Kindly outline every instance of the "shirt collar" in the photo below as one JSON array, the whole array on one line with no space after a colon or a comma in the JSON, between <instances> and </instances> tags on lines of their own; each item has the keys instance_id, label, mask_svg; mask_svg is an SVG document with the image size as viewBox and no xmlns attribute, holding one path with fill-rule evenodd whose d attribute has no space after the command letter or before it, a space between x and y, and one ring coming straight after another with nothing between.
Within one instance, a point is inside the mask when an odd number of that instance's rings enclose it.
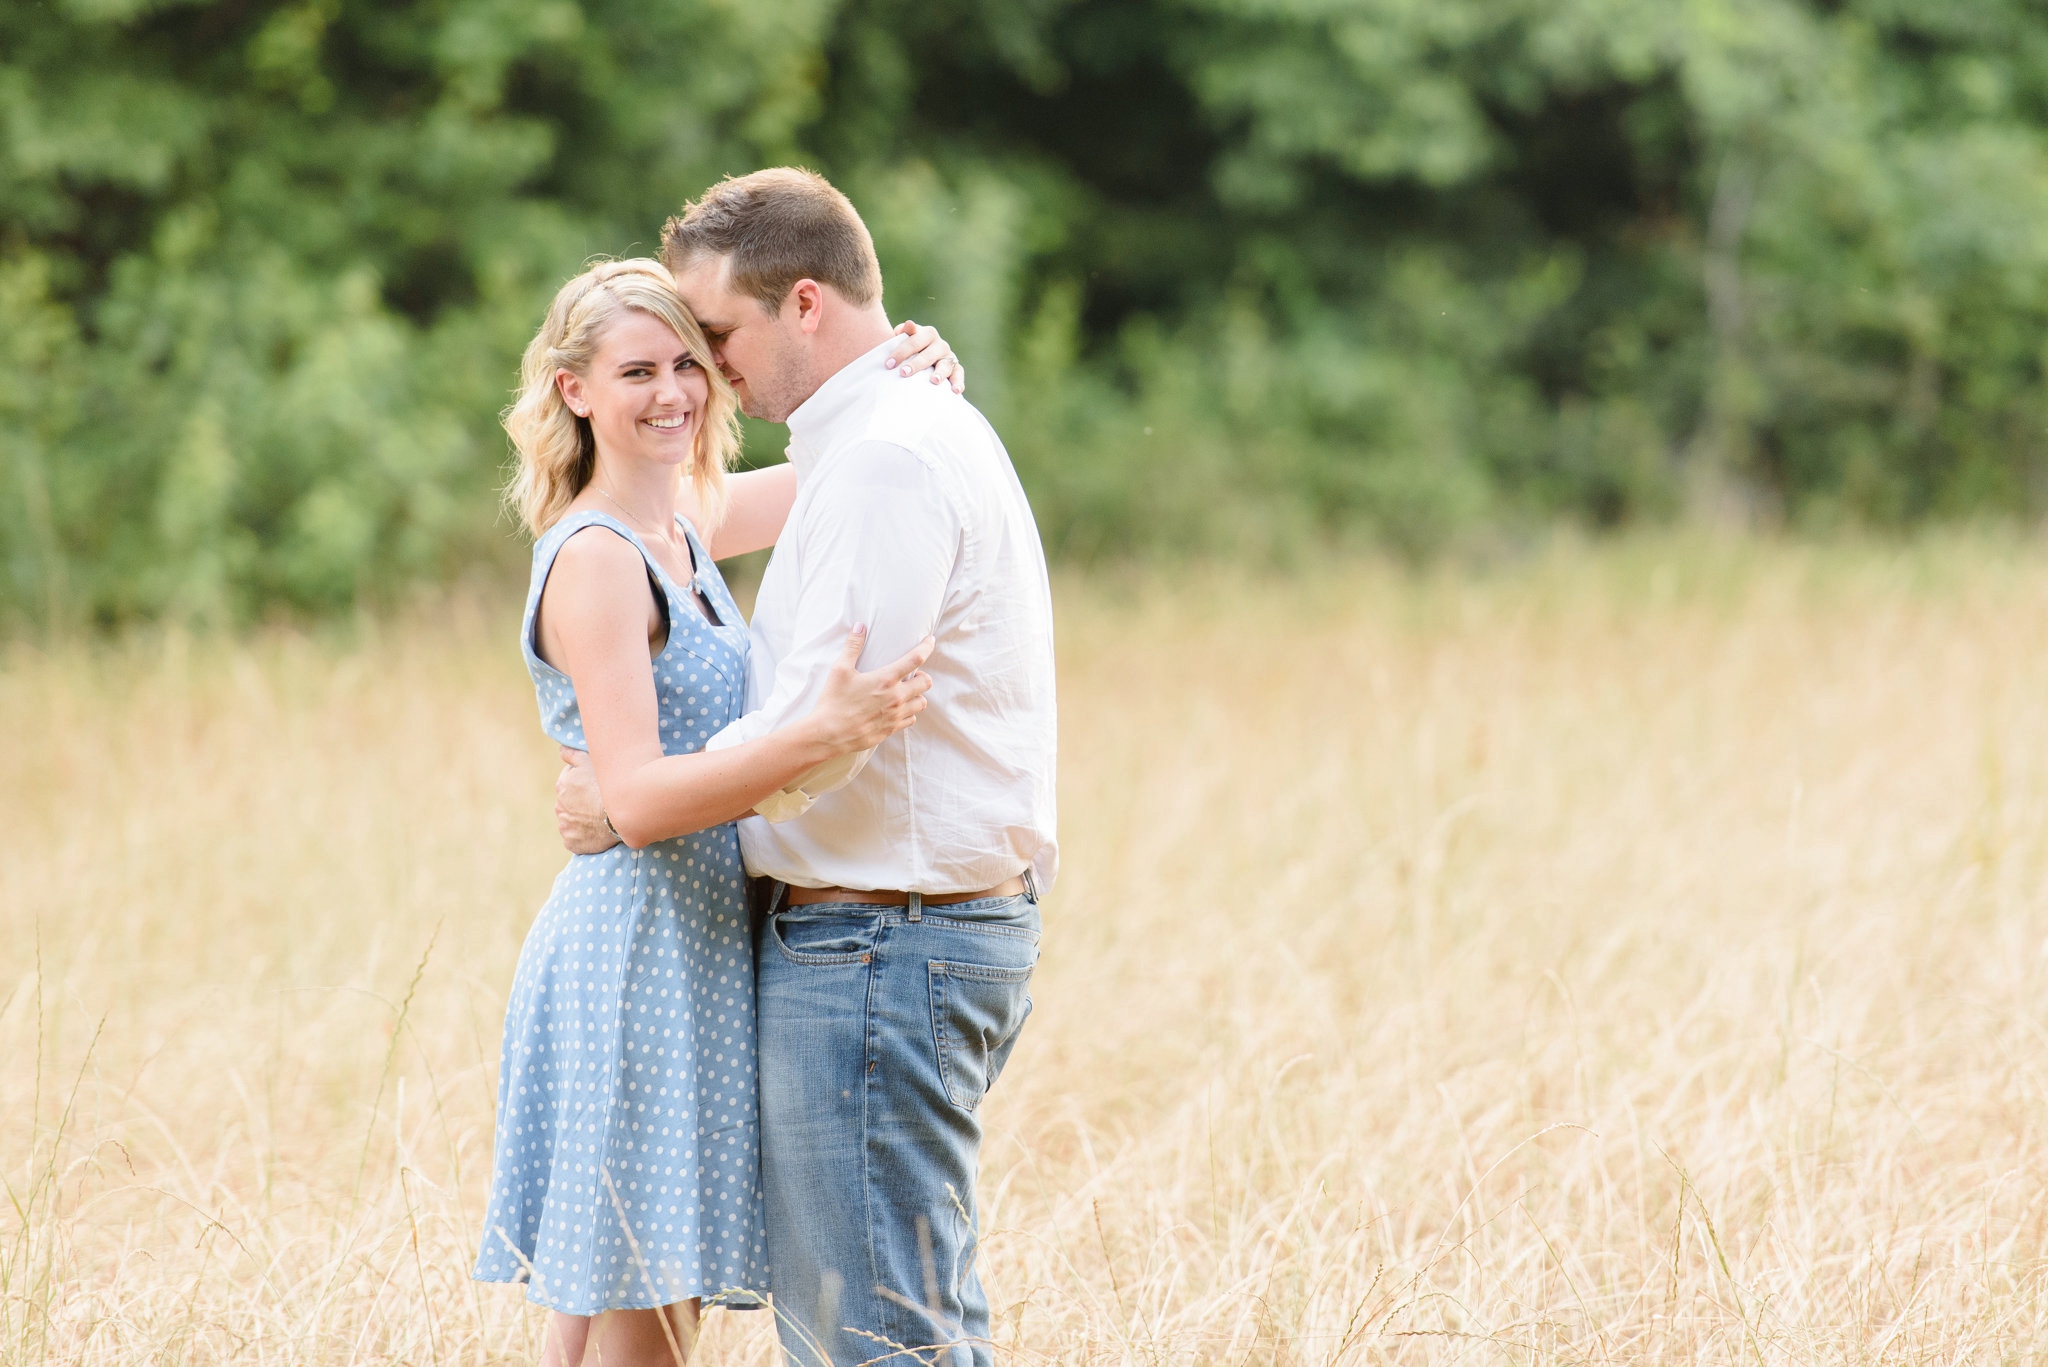
<instances>
[{"instance_id":1,"label":"shirt collar","mask_svg":"<svg viewBox=\"0 0 2048 1367\"><path fill-rule=\"evenodd\" d=\"M893 332L888 338L832 375L786 419L792 438L787 452L801 479L834 444L839 430L865 407L877 386L891 377L882 367L883 358L898 339Z\"/></svg>"}]
</instances>

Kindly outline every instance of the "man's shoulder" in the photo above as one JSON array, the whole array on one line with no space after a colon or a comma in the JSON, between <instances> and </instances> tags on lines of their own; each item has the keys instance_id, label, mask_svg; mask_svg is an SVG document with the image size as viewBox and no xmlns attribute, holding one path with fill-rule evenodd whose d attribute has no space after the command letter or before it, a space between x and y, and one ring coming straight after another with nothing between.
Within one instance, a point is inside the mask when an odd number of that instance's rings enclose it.
<instances>
[{"instance_id":1,"label":"man's shoulder","mask_svg":"<svg viewBox=\"0 0 2048 1367\"><path fill-rule=\"evenodd\" d=\"M833 489L896 488L924 487L934 484L942 468L924 443L905 440L901 434L886 436L866 432L849 440L815 482L820 493Z\"/></svg>"},{"instance_id":2,"label":"man's shoulder","mask_svg":"<svg viewBox=\"0 0 2048 1367\"><path fill-rule=\"evenodd\" d=\"M825 462L802 496L804 521L845 517L871 493L907 509L918 502L954 521L971 521L985 503L989 476L1008 461L999 440L980 412L946 386L932 386L917 380L884 380L872 405L841 436L831 460Z\"/></svg>"},{"instance_id":3,"label":"man's shoulder","mask_svg":"<svg viewBox=\"0 0 2048 1367\"><path fill-rule=\"evenodd\" d=\"M918 505L936 510L955 507L956 501L942 448L927 440L923 431L864 424L860 430L844 434L832 455L800 489L797 516L805 525L815 527L840 523L848 518L865 519L878 502L903 513Z\"/></svg>"},{"instance_id":4,"label":"man's shoulder","mask_svg":"<svg viewBox=\"0 0 2048 1367\"><path fill-rule=\"evenodd\" d=\"M897 484L934 479L946 484L949 472L959 469L961 455L986 439L989 430L977 411L948 388L910 381L885 382L882 391L856 428L845 435L837 457L827 466L828 482Z\"/></svg>"},{"instance_id":5,"label":"man's shoulder","mask_svg":"<svg viewBox=\"0 0 2048 1367\"><path fill-rule=\"evenodd\" d=\"M921 452L984 439L989 430L979 411L965 398L954 393L949 385L928 383L921 377L884 383L869 410L861 434L865 440L899 445L911 451Z\"/></svg>"}]
</instances>

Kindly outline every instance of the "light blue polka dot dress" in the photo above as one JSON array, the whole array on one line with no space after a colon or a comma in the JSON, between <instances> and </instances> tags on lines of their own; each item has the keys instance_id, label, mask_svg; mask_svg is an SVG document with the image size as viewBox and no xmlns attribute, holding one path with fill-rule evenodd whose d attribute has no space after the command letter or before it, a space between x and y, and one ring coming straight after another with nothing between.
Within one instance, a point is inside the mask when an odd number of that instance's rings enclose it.
<instances>
[{"instance_id":1,"label":"light blue polka dot dress","mask_svg":"<svg viewBox=\"0 0 2048 1367\"><path fill-rule=\"evenodd\" d=\"M753 959L736 828L729 823L635 851L624 846L569 861L525 939L506 1014L492 1184L476 1279L528 1283L530 1300L576 1315L663 1305L698 1296L738 1306L767 1283L759 1178ZM747 639L744 619L695 533L684 524L698 569L695 585L720 618L712 624L623 523L586 511L564 518L537 543L521 639L547 736L584 749L583 729L571 681L537 656L533 636L540 593L562 543L585 527L604 526L639 548L668 613L669 638L654 664L664 754L693 753L743 709Z\"/></svg>"}]
</instances>

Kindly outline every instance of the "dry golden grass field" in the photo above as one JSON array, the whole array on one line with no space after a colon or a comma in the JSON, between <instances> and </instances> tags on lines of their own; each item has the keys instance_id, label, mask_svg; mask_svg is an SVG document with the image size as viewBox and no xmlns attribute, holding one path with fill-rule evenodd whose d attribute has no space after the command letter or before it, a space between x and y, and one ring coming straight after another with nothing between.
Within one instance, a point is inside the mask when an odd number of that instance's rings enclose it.
<instances>
[{"instance_id":1,"label":"dry golden grass field","mask_svg":"<svg viewBox=\"0 0 2048 1367\"><path fill-rule=\"evenodd\" d=\"M985 1264L1005 1358L1024 1364L1644 1363L1994 1363L2048 1356L2048 547L1965 536L1880 549L1643 540L1425 576L1367 564L1287 583L1226 576L1061 585L1064 879L1049 902L1035 1016L988 1110ZM531 1360L538 1321L510 1291L467 1281L488 1167L499 1018L521 936L560 862L548 815L552 770L503 597L483 595L318 635L276 630L232 644L170 634L0 653L0 1086L0 1361L9 1364L477 1364ZM714 1367L772 1361L766 1317L711 1314L698 1357Z\"/></svg>"}]
</instances>

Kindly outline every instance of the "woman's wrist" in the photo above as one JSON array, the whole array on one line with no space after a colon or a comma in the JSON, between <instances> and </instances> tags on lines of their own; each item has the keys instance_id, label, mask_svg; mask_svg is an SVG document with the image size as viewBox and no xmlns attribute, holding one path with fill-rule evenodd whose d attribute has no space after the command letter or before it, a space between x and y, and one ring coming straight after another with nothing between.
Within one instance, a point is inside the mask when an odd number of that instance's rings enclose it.
<instances>
[{"instance_id":1,"label":"woman's wrist","mask_svg":"<svg viewBox=\"0 0 2048 1367\"><path fill-rule=\"evenodd\" d=\"M834 741L833 736L814 711L786 728L792 749L792 763L799 765L799 775L818 765L837 757L844 752Z\"/></svg>"}]
</instances>

